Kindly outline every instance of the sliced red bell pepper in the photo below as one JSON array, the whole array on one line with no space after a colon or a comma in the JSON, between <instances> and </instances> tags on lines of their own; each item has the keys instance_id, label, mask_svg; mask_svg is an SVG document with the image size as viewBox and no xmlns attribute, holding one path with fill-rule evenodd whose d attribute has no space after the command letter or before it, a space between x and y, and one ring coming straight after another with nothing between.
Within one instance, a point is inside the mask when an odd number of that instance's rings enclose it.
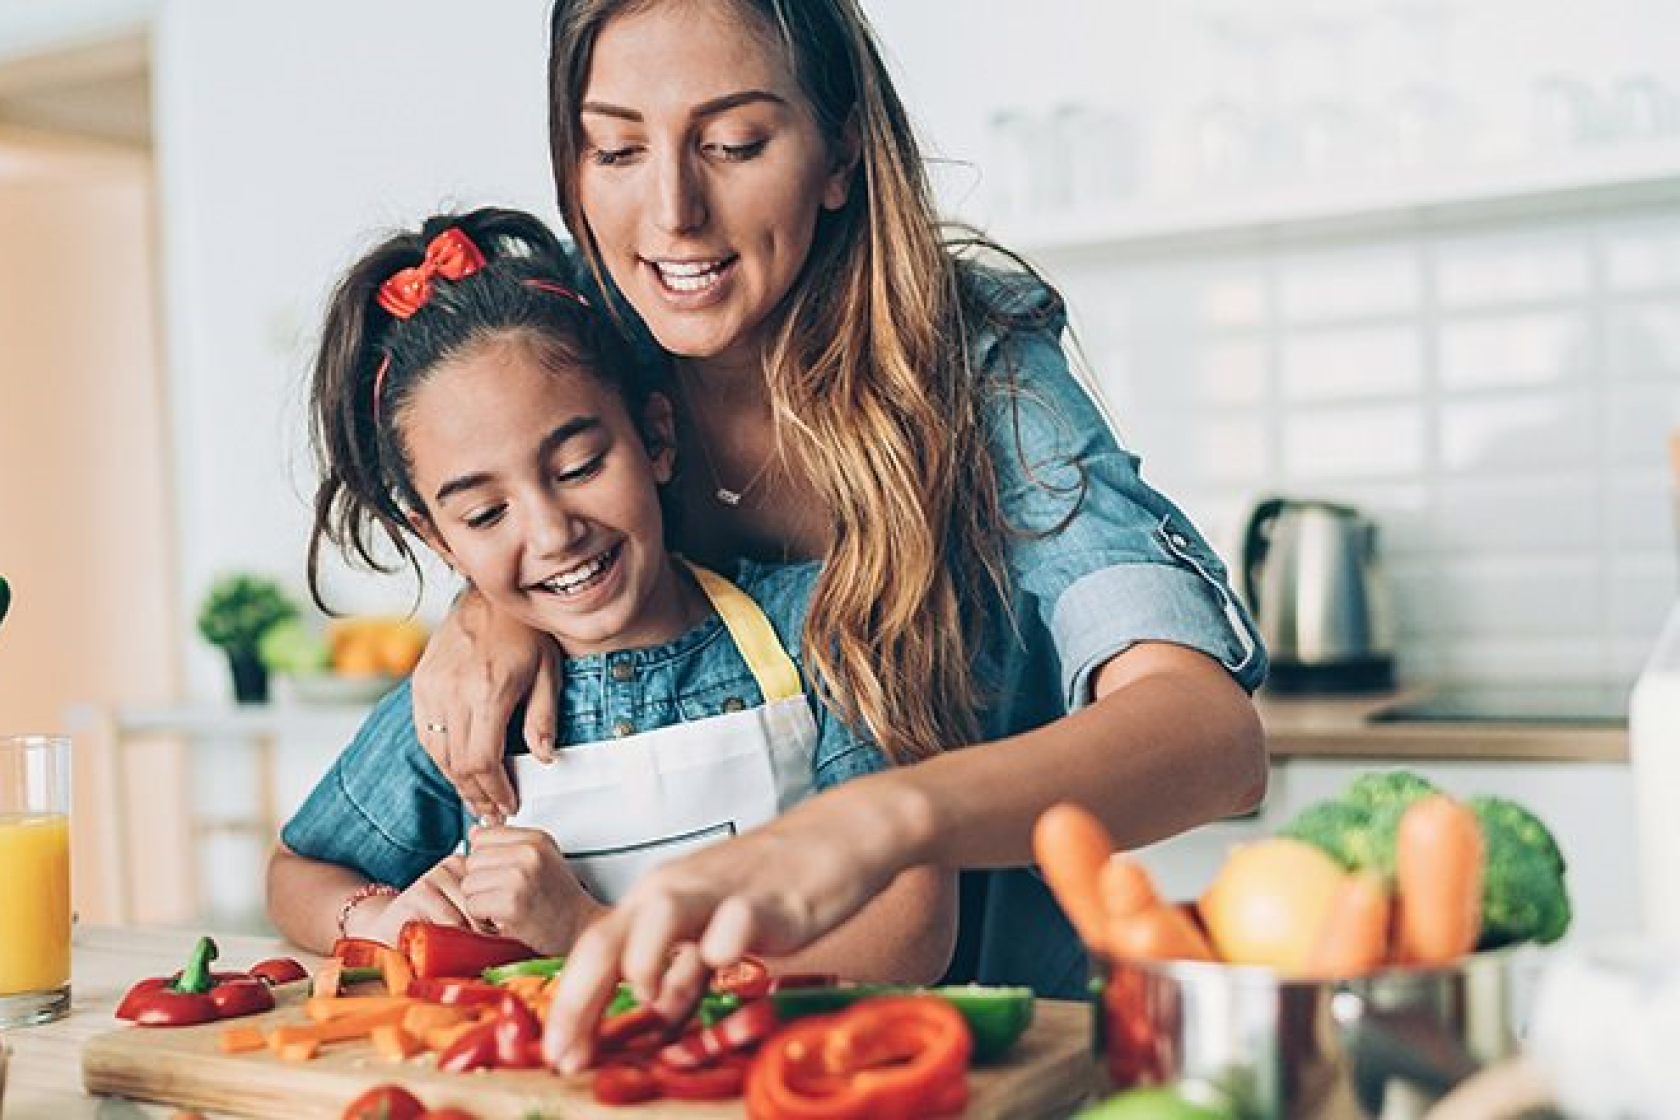
<instances>
[{"instance_id":1,"label":"sliced red bell pepper","mask_svg":"<svg viewBox=\"0 0 1680 1120\"><path fill-rule=\"evenodd\" d=\"M626 1054L641 1055L650 1054L666 1041L672 1031L672 1026L654 1008L638 1007L602 1020L596 1030L595 1053L604 1059Z\"/></svg>"},{"instance_id":2,"label":"sliced red bell pepper","mask_svg":"<svg viewBox=\"0 0 1680 1120\"><path fill-rule=\"evenodd\" d=\"M498 1004L507 994L506 989L472 977L437 977L416 978L409 983L407 995L429 1002L455 1006L486 1006Z\"/></svg>"},{"instance_id":3,"label":"sliced red bell pepper","mask_svg":"<svg viewBox=\"0 0 1680 1120\"><path fill-rule=\"evenodd\" d=\"M346 969L359 968L377 968L379 951L390 948L379 941L363 938L343 937L336 940L329 955L341 961Z\"/></svg>"},{"instance_id":4,"label":"sliced red bell pepper","mask_svg":"<svg viewBox=\"0 0 1680 1120\"><path fill-rule=\"evenodd\" d=\"M770 992L772 982L768 968L761 959L747 955L735 963L720 968L713 974L709 987L712 992L736 995L743 1000L752 1000L761 998Z\"/></svg>"},{"instance_id":5,"label":"sliced red bell pepper","mask_svg":"<svg viewBox=\"0 0 1680 1120\"><path fill-rule=\"evenodd\" d=\"M592 1095L597 1102L611 1106L629 1105L657 1099L662 1093L659 1085L650 1071L635 1065L627 1064L610 1064L597 1069L592 1082Z\"/></svg>"},{"instance_id":6,"label":"sliced red bell pepper","mask_svg":"<svg viewBox=\"0 0 1680 1120\"><path fill-rule=\"evenodd\" d=\"M279 985L307 978L309 973L300 962L288 957L278 957L262 960L250 966L246 973L271 985Z\"/></svg>"},{"instance_id":7,"label":"sliced red bell pepper","mask_svg":"<svg viewBox=\"0 0 1680 1120\"><path fill-rule=\"evenodd\" d=\"M749 1049L770 1036L780 1024L775 1009L769 1002L761 1000L741 1006L739 1010L710 1026L691 1031L661 1049L657 1055L663 1064L677 1070L695 1070L713 1064L727 1055Z\"/></svg>"},{"instance_id":8,"label":"sliced red bell pepper","mask_svg":"<svg viewBox=\"0 0 1680 1120\"><path fill-rule=\"evenodd\" d=\"M274 997L265 982L244 973L211 972L209 965L217 957L217 947L211 938L202 937L196 942L185 969L176 976L147 978L132 986L117 1007L115 1015L143 1026L185 1026L264 1011L274 1008Z\"/></svg>"},{"instance_id":9,"label":"sliced red bell pepper","mask_svg":"<svg viewBox=\"0 0 1680 1120\"><path fill-rule=\"evenodd\" d=\"M479 976L487 968L537 957L542 955L518 939L483 934L471 930L412 920L404 925L399 936L398 948L408 959L417 978Z\"/></svg>"},{"instance_id":10,"label":"sliced red bell pepper","mask_svg":"<svg viewBox=\"0 0 1680 1120\"><path fill-rule=\"evenodd\" d=\"M436 1065L439 1070L451 1072L467 1072L472 1070L495 1068L497 1055L496 1036L496 1023L492 1021L478 1024L466 1030L440 1054Z\"/></svg>"},{"instance_id":11,"label":"sliced red bell pepper","mask_svg":"<svg viewBox=\"0 0 1680 1120\"><path fill-rule=\"evenodd\" d=\"M705 1069L679 1070L657 1062L650 1071L663 1096L671 1099L703 1101L733 1099L742 1095L747 1068L744 1062L728 1062Z\"/></svg>"},{"instance_id":12,"label":"sliced red bell pepper","mask_svg":"<svg viewBox=\"0 0 1680 1120\"><path fill-rule=\"evenodd\" d=\"M748 1076L746 1095L748 1116L758 1120L911 1120L959 1113L967 1102L966 1068L971 1044L968 1030L956 1008L934 997L900 997L866 1001L838 1014L802 1020L784 1028L765 1043Z\"/></svg>"},{"instance_id":13,"label":"sliced red bell pepper","mask_svg":"<svg viewBox=\"0 0 1680 1120\"><path fill-rule=\"evenodd\" d=\"M543 1064L540 1043L543 1029L540 1020L523 999L510 993L504 995L498 1007L494 1035L497 1068L535 1068Z\"/></svg>"}]
</instances>

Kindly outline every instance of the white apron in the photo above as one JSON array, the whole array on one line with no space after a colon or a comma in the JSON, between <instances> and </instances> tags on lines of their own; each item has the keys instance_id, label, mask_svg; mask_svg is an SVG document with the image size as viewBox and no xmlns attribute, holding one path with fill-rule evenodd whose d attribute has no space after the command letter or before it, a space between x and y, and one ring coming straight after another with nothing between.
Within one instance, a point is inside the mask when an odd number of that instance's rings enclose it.
<instances>
[{"instance_id":1,"label":"white apron","mask_svg":"<svg viewBox=\"0 0 1680 1120\"><path fill-rule=\"evenodd\" d=\"M689 567L728 630L765 697L765 705L601 742L564 746L546 766L528 755L514 758L513 773L522 805L509 824L542 829L552 835L585 889L600 902L615 903L643 873L654 866L767 821L810 794L817 729L796 668L758 604L728 580L695 565Z\"/></svg>"}]
</instances>

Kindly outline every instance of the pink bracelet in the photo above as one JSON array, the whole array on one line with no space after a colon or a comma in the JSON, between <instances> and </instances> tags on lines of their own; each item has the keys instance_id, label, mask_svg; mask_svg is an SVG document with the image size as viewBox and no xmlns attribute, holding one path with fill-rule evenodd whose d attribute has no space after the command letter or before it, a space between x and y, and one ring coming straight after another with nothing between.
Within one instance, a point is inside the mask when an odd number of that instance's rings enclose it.
<instances>
[{"instance_id":1,"label":"pink bracelet","mask_svg":"<svg viewBox=\"0 0 1680 1120\"><path fill-rule=\"evenodd\" d=\"M387 884L371 882L363 885L351 893L344 902L338 914L337 923L338 932L340 937L348 936L346 929L347 923L354 909L369 898L378 897L396 897L402 893L398 888Z\"/></svg>"}]
</instances>

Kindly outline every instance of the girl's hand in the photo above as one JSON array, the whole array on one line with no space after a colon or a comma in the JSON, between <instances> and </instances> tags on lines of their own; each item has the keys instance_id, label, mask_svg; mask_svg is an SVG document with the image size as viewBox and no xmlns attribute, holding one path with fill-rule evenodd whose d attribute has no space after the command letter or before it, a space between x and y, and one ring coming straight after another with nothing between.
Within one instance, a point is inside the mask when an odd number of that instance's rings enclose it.
<instances>
[{"instance_id":1,"label":"girl's hand","mask_svg":"<svg viewBox=\"0 0 1680 1120\"><path fill-rule=\"evenodd\" d=\"M559 652L550 638L497 616L477 591L469 587L430 640L412 677L414 723L419 741L475 816L500 821L518 809L518 799L503 763L506 732L521 701L526 704L521 733L532 755L545 763L554 759Z\"/></svg>"},{"instance_id":2,"label":"girl's hand","mask_svg":"<svg viewBox=\"0 0 1680 1120\"><path fill-rule=\"evenodd\" d=\"M879 782L891 772L853 781L803 802L768 824L649 871L622 900L577 937L557 985L545 1032L545 1056L565 1073L580 1070L589 1062L592 1031L622 975L640 997L674 1020L700 995L709 970L737 961L748 953L777 956L801 949L844 922L889 885L900 871L916 862L901 822L893 820ZM687 942L698 943L698 953L677 951Z\"/></svg>"},{"instance_id":3,"label":"girl's hand","mask_svg":"<svg viewBox=\"0 0 1680 1120\"><path fill-rule=\"evenodd\" d=\"M551 835L541 830L502 826L472 828L462 887L467 912L479 922L491 924L500 935L514 937L550 956L569 952L580 930L607 910L582 888Z\"/></svg>"},{"instance_id":4,"label":"girl's hand","mask_svg":"<svg viewBox=\"0 0 1680 1120\"><path fill-rule=\"evenodd\" d=\"M461 887L464 864L461 856L451 854L399 895L383 903L381 899L370 899L353 908L344 928L346 935L366 938L395 946L404 923L417 920L461 928L474 928Z\"/></svg>"}]
</instances>

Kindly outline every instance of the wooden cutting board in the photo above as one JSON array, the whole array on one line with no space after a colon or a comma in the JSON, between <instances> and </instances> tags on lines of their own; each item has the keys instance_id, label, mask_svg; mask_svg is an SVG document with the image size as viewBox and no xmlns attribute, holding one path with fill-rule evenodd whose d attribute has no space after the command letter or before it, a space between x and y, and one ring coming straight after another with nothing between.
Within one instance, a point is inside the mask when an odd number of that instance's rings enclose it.
<instances>
[{"instance_id":1,"label":"wooden cutting board","mask_svg":"<svg viewBox=\"0 0 1680 1120\"><path fill-rule=\"evenodd\" d=\"M189 1109L274 1120L339 1117L348 1101L375 1084L403 1083L430 1108L461 1105L485 1120L717 1120L744 1116L741 1102L703 1103L660 1101L625 1108L603 1106L592 1099L588 1074L566 1079L544 1071L502 1071L459 1074L437 1072L422 1060L394 1063L375 1056L365 1040L325 1047L315 1060L288 1063L266 1052L225 1056L216 1047L223 1024L167 1029L124 1026L88 1039L81 1054L84 1085L90 1093L116 1095ZM1003 1062L974 1069L970 1075L971 1103L965 1116L982 1120L1064 1116L1086 1098L1092 1086L1093 1065L1089 1055L1091 1019L1088 1004L1040 999L1033 1024ZM305 985L295 984L279 991L280 1007L239 1022L261 1027L305 1020L299 1005Z\"/></svg>"}]
</instances>

